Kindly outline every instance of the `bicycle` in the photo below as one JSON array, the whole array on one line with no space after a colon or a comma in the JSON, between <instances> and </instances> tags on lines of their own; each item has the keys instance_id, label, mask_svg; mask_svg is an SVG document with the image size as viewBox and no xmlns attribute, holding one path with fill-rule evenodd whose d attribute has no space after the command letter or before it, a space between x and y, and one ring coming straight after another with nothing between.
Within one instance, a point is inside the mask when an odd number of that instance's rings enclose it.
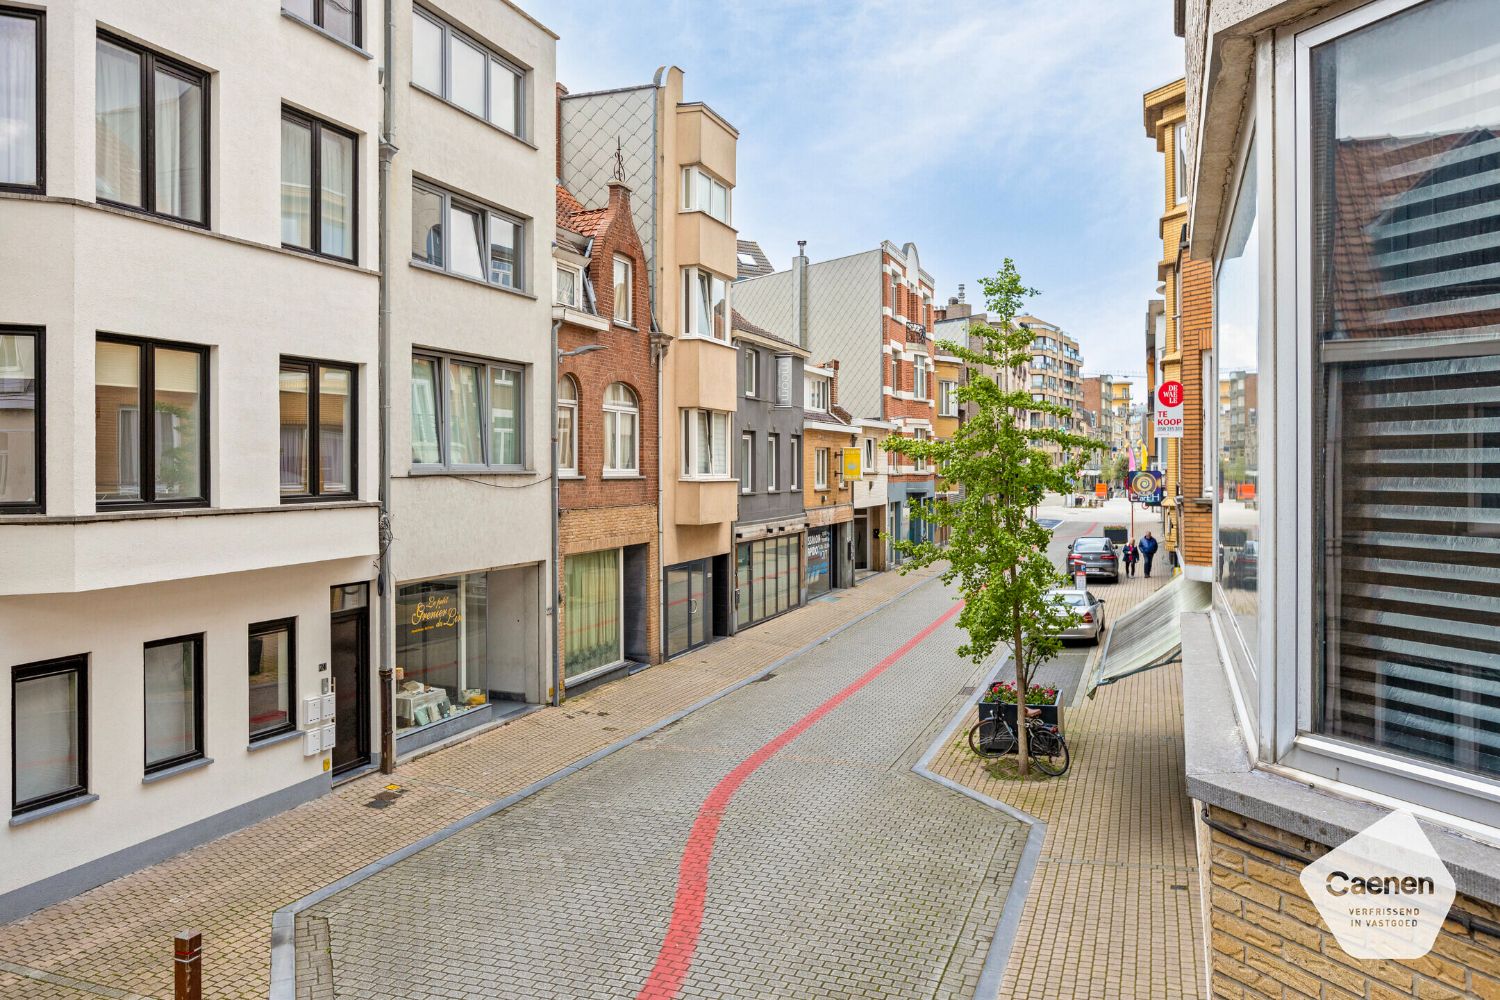
<instances>
[{"instance_id":1,"label":"bicycle","mask_svg":"<svg viewBox=\"0 0 1500 1000\"><path fill-rule=\"evenodd\" d=\"M1057 726L1042 722L1040 709L1027 707L1026 722L1028 733L1028 756L1037 769L1049 776L1058 777L1067 772L1070 766L1070 752L1065 739ZM982 719L971 728L968 734L969 746L976 755L985 758L996 758L1015 752L1017 748L1017 734L1011 725L998 714L990 719Z\"/></svg>"}]
</instances>

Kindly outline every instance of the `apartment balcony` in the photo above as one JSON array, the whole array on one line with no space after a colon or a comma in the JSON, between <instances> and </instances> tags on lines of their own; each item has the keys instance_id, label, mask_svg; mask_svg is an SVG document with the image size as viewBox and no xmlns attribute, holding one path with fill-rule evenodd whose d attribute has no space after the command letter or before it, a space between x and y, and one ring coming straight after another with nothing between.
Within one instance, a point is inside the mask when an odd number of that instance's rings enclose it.
<instances>
[{"instance_id":1,"label":"apartment balcony","mask_svg":"<svg viewBox=\"0 0 1500 1000\"><path fill-rule=\"evenodd\" d=\"M369 559L377 555L379 505L367 501L226 510L210 509L132 511L67 517L21 516L0 521L0 550L6 553L7 572L0 574L0 596L57 593L74 593L348 559Z\"/></svg>"},{"instance_id":2,"label":"apartment balcony","mask_svg":"<svg viewBox=\"0 0 1500 1000\"><path fill-rule=\"evenodd\" d=\"M740 485L738 480L679 480L676 486L675 521L680 525L711 525L732 522L737 516Z\"/></svg>"}]
</instances>

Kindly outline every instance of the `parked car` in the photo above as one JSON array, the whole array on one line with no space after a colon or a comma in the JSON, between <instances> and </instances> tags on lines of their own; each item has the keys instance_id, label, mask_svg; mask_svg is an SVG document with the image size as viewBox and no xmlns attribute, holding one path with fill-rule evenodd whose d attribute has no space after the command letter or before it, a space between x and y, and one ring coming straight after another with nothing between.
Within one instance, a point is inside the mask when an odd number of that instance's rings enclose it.
<instances>
[{"instance_id":1,"label":"parked car","mask_svg":"<svg viewBox=\"0 0 1500 1000\"><path fill-rule=\"evenodd\" d=\"M1070 547L1065 563L1064 572L1071 577L1082 571L1090 578L1103 577L1118 582L1120 573L1120 556L1113 540L1102 536L1086 536L1074 540Z\"/></svg>"},{"instance_id":2,"label":"parked car","mask_svg":"<svg viewBox=\"0 0 1500 1000\"><path fill-rule=\"evenodd\" d=\"M1057 588L1049 591L1049 598L1065 603L1080 616L1081 621L1059 634L1064 641L1081 640L1090 645L1097 644L1106 627L1104 608L1104 600L1095 597L1090 591L1073 588Z\"/></svg>"},{"instance_id":3,"label":"parked car","mask_svg":"<svg viewBox=\"0 0 1500 1000\"><path fill-rule=\"evenodd\" d=\"M1226 570L1226 586L1244 589L1254 589L1258 582L1258 540L1249 538L1238 551L1232 554Z\"/></svg>"}]
</instances>

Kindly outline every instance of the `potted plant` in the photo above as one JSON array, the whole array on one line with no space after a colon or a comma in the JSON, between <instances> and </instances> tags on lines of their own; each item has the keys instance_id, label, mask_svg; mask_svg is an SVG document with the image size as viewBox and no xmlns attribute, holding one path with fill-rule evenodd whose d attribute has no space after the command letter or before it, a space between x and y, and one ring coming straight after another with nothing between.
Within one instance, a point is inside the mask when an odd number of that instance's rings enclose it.
<instances>
[{"instance_id":1,"label":"potted plant","mask_svg":"<svg viewBox=\"0 0 1500 1000\"><path fill-rule=\"evenodd\" d=\"M1012 682L995 681L979 702L980 720L990 719L998 715L1014 730L1017 725L1017 686ZM1028 687L1025 700L1028 707L1041 709L1040 721L1062 728L1063 707L1059 690L1055 687L1038 684L1033 684Z\"/></svg>"}]
</instances>

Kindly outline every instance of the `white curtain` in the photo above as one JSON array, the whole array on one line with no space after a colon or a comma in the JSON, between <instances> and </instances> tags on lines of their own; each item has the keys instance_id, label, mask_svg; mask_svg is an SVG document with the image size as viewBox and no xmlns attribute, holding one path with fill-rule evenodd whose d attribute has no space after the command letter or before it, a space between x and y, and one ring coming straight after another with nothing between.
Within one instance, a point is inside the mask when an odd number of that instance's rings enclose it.
<instances>
[{"instance_id":1,"label":"white curtain","mask_svg":"<svg viewBox=\"0 0 1500 1000\"><path fill-rule=\"evenodd\" d=\"M80 784L79 763L77 674L73 673L59 673L18 682L15 686L15 776L14 799L21 802L64 791Z\"/></svg>"},{"instance_id":2,"label":"white curtain","mask_svg":"<svg viewBox=\"0 0 1500 1000\"><path fill-rule=\"evenodd\" d=\"M36 183L37 101L36 20L0 14L0 184L32 185Z\"/></svg>"},{"instance_id":3,"label":"white curtain","mask_svg":"<svg viewBox=\"0 0 1500 1000\"><path fill-rule=\"evenodd\" d=\"M281 124L282 151L281 156L282 171L281 190L282 214L282 243L305 248L311 248L311 133L308 127L296 122L283 120Z\"/></svg>"},{"instance_id":4,"label":"white curtain","mask_svg":"<svg viewBox=\"0 0 1500 1000\"><path fill-rule=\"evenodd\" d=\"M354 203L354 142L350 138L325 130L321 132L320 152L321 160L321 249L323 253L346 258L353 257L352 237L352 207Z\"/></svg>"},{"instance_id":5,"label":"white curtain","mask_svg":"<svg viewBox=\"0 0 1500 1000\"><path fill-rule=\"evenodd\" d=\"M148 766L191 754L198 745L195 705L196 665L196 645L191 640L179 643L147 647L144 654L146 743L144 760Z\"/></svg>"},{"instance_id":6,"label":"white curtain","mask_svg":"<svg viewBox=\"0 0 1500 1000\"><path fill-rule=\"evenodd\" d=\"M202 221L202 92L200 86L159 71L154 77L155 100L154 118L155 136L155 191L157 211L187 220Z\"/></svg>"},{"instance_id":7,"label":"white curtain","mask_svg":"<svg viewBox=\"0 0 1500 1000\"><path fill-rule=\"evenodd\" d=\"M99 197L131 205L140 205L142 201L141 178L141 108L139 55L99 39L96 50L96 191Z\"/></svg>"}]
</instances>

